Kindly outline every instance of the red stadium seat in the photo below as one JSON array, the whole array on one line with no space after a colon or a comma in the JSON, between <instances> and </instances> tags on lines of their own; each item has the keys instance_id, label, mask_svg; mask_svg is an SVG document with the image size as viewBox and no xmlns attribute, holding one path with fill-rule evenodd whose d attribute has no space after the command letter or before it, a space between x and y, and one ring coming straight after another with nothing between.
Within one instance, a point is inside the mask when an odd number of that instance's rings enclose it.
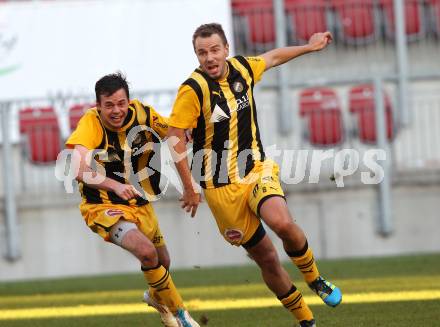
<instances>
[{"instance_id":1,"label":"red stadium seat","mask_svg":"<svg viewBox=\"0 0 440 327\"><path fill-rule=\"evenodd\" d=\"M76 104L69 109L69 125L70 131L73 131L76 127L79 121L87 109L94 107L95 107L95 104Z\"/></svg>"},{"instance_id":2,"label":"red stadium seat","mask_svg":"<svg viewBox=\"0 0 440 327\"><path fill-rule=\"evenodd\" d=\"M344 40L349 42L354 41L355 42L373 40L377 33L377 26L375 16L373 0L332 0L332 5L335 11L338 23L340 34L339 36Z\"/></svg>"},{"instance_id":3,"label":"red stadium seat","mask_svg":"<svg viewBox=\"0 0 440 327\"><path fill-rule=\"evenodd\" d=\"M440 36L440 0L429 0L428 4L429 4L430 15L431 15L433 26L432 26L434 31L439 38Z\"/></svg>"},{"instance_id":4,"label":"red stadium seat","mask_svg":"<svg viewBox=\"0 0 440 327\"><path fill-rule=\"evenodd\" d=\"M307 41L313 33L319 32L323 32L327 30L326 4L326 0L285 0L285 9L290 20L292 32L292 39L297 40L303 40Z\"/></svg>"},{"instance_id":5,"label":"red stadium seat","mask_svg":"<svg viewBox=\"0 0 440 327\"><path fill-rule=\"evenodd\" d=\"M19 118L20 134L24 136L24 144L27 156L30 161L37 164L51 163L56 161L57 156L61 149L61 136L58 122L56 114L52 107L47 107L45 108L28 108L22 109L19 113Z\"/></svg>"},{"instance_id":6,"label":"red stadium seat","mask_svg":"<svg viewBox=\"0 0 440 327\"><path fill-rule=\"evenodd\" d=\"M276 36L275 33L275 25L274 20L272 0L232 0L232 6L233 12L244 20L245 33L248 40L252 45L257 45L274 44Z\"/></svg>"},{"instance_id":7,"label":"red stadium seat","mask_svg":"<svg viewBox=\"0 0 440 327\"><path fill-rule=\"evenodd\" d=\"M358 136L361 142L374 144L377 140L376 133L375 108L374 90L372 85L361 85L351 88L349 95L349 109L351 113L357 116L357 130ZM386 119L387 139L391 141L394 135L392 108L391 102L389 97L385 92L384 97Z\"/></svg>"},{"instance_id":8,"label":"red stadium seat","mask_svg":"<svg viewBox=\"0 0 440 327\"><path fill-rule=\"evenodd\" d=\"M334 90L327 88L310 88L302 91L300 95L300 116L307 119L308 127L308 139L311 144L317 146L333 146L342 143L343 139L343 124L340 103Z\"/></svg>"},{"instance_id":9,"label":"red stadium seat","mask_svg":"<svg viewBox=\"0 0 440 327\"><path fill-rule=\"evenodd\" d=\"M423 18L423 10L421 1L415 0L404 0L405 22L405 28L407 36L409 40L415 39L424 33L425 30ZM395 22L393 0L380 0L381 5L385 16L385 20L386 34L393 39L395 31Z\"/></svg>"}]
</instances>

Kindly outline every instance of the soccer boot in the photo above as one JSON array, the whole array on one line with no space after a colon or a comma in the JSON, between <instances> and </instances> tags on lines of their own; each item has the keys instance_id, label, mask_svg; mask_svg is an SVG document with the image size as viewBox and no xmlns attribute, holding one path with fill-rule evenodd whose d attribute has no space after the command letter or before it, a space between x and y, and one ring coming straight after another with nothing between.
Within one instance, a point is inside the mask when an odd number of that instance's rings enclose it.
<instances>
[{"instance_id":1,"label":"soccer boot","mask_svg":"<svg viewBox=\"0 0 440 327\"><path fill-rule=\"evenodd\" d=\"M311 320L304 320L300 321L299 326L302 327L316 327L315 320L313 319Z\"/></svg>"},{"instance_id":2,"label":"soccer boot","mask_svg":"<svg viewBox=\"0 0 440 327\"><path fill-rule=\"evenodd\" d=\"M339 288L337 287L320 276L308 285L328 306L335 307L341 302L342 298L342 294Z\"/></svg>"},{"instance_id":3,"label":"soccer boot","mask_svg":"<svg viewBox=\"0 0 440 327\"><path fill-rule=\"evenodd\" d=\"M200 325L189 315L188 311L187 311L183 309L179 309L175 316L176 319L179 327L200 327Z\"/></svg>"},{"instance_id":4,"label":"soccer boot","mask_svg":"<svg viewBox=\"0 0 440 327\"><path fill-rule=\"evenodd\" d=\"M149 294L148 290L144 292L143 301L144 302L150 306L154 308L159 312L161 319L162 322L165 327L178 327L180 326L177 321L176 319L169 309L164 305L159 304L156 300L149 296Z\"/></svg>"}]
</instances>

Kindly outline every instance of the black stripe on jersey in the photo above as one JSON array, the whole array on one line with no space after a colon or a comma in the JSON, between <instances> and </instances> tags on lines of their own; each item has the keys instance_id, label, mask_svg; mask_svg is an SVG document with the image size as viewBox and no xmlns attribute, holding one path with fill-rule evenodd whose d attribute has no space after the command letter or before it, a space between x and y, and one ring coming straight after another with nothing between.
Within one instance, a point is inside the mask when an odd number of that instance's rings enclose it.
<instances>
[{"instance_id":1,"label":"black stripe on jersey","mask_svg":"<svg viewBox=\"0 0 440 327\"><path fill-rule=\"evenodd\" d=\"M98 204L102 204L103 202L98 189L90 188L92 187L87 186L87 184L83 183L83 185L82 192L85 198L87 203Z\"/></svg>"},{"instance_id":2,"label":"black stripe on jersey","mask_svg":"<svg viewBox=\"0 0 440 327\"><path fill-rule=\"evenodd\" d=\"M193 154L198 153L198 151L203 151L205 141L206 129L206 123L204 118L203 109L203 93L201 87L194 79L190 78L182 84L187 85L193 89L197 96L200 104L200 114L198 118L197 127L193 130L192 134L193 140ZM203 164L203 160L196 162L193 160L191 164L191 171L200 171L200 175L194 173L196 181L199 183L202 188L206 188L206 181L197 180L199 179L198 175L203 177L205 174L205 165Z\"/></svg>"},{"instance_id":3,"label":"black stripe on jersey","mask_svg":"<svg viewBox=\"0 0 440 327\"><path fill-rule=\"evenodd\" d=\"M229 142L230 119L226 119L214 124L214 131L212 141L211 148L215 155L212 155L211 168L214 173L213 176L213 186L218 187L224 185L230 184L229 171L227 163L228 157L228 150L225 150L226 142ZM207 83L210 92L211 108L210 107L212 113L217 104L230 118L230 109L219 83L210 78L208 74L199 69L195 70L203 76ZM215 92L220 95L212 93Z\"/></svg>"},{"instance_id":4,"label":"black stripe on jersey","mask_svg":"<svg viewBox=\"0 0 440 327\"><path fill-rule=\"evenodd\" d=\"M240 179L244 177L254 168L254 161L252 153L252 143L253 139L252 132L252 113L249 101L247 100L248 106L242 109L237 108L237 118L238 122L237 126L238 140L237 164L238 166ZM230 89L238 103L238 106L244 105L247 99L249 99L247 94L249 87L246 81L237 69L229 62L228 63L230 72L227 79ZM240 83L242 86L242 90L238 93L234 88L235 83Z\"/></svg>"},{"instance_id":5,"label":"black stripe on jersey","mask_svg":"<svg viewBox=\"0 0 440 327\"><path fill-rule=\"evenodd\" d=\"M204 148L205 136L206 131L205 130L206 125L204 120L203 109L203 93L201 87L196 80L190 78L185 81L182 85L187 85L193 89L197 96L200 104L200 114L198 120L197 127L193 131L193 153L197 153L199 150Z\"/></svg>"},{"instance_id":6,"label":"black stripe on jersey","mask_svg":"<svg viewBox=\"0 0 440 327\"><path fill-rule=\"evenodd\" d=\"M133 105L129 105L129 110L127 112L127 116L126 116L122 125L123 126L127 125L130 121L132 118L133 114L135 111L135 109Z\"/></svg>"},{"instance_id":7,"label":"black stripe on jersey","mask_svg":"<svg viewBox=\"0 0 440 327\"><path fill-rule=\"evenodd\" d=\"M134 176L139 172L139 160L142 154L139 154L133 157L133 153L137 150L133 150L134 147L138 146L139 148L148 141L146 136L144 132L142 131L134 135L134 140L128 138L130 132L134 127L138 127L139 125L138 117L135 117L134 121L131 127L125 131L126 135L126 140L131 147L133 152L131 153L130 157L130 161L132 166L132 175L130 177L130 184L135 185L139 185L140 181ZM136 205L139 206L147 204L149 200L147 200L142 197L136 197ZM140 136L139 144L134 144L134 141L137 140Z\"/></svg>"},{"instance_id":8,"label":"black stripe on jersey","mask_svg":"<svg viewBox=\"0 0 440 327\"><path fill-rule=\"evenodd\" d=\"M254 83L254 79L253 72L247 60L242 56L235 56L234 58L238 60L246 69L248 71L252 81L251 83L251 87L253 91Z\"/></svg>"},{"instance_id":9,"label":"black stripe on jersey","mask_svg":"<svg viewBox=\"0 0 440 327\"><path fill-rule=\"evenodd\" d=\"M153 170L153 172L149 177L150 184L155 195L159 195L161 193L160 184L160 180L161 176L160 171L160 166L161 162L160 155L160 144L157 138L153 137L154 146L154 150L150 152L147 161L147 167L151 170L149 171Z\"/></svg>"},{"instance_id":10,"label":"black stripe on jersey","mask_svg":"<svg viewBox=\"0 0 440 327\"><path fill-rule=\"evenodd\" d=\"M142 104L142 108L143 107L146 114L146 118L145 125L149 127L151 127L150 111L150 107L148 106L146 106Z\"/></svg>"},{"instance_id":11,"label":"black stripe on jersey","mask_svg":"<svg viewBox=\"0 0 440 327\"><path fill-rule=\"evenodd\" d=\"M212 158L211 166L214 173L213 176L213 186L218 187L224 185L230 184L229 172L227 163L229 150L225 150L226 144L229 140L230 123L230 119L226 119L222 121L214 123L214 131L211 146L212 151L217 155L212 155L211 160ZM211 80L210 86L211 102L211 110L213 111L215 106L218 105L230 118L230 110L226 98L223 96L213 96L213 91L222 94L219 83ZM227 148L229 148L228 144Z\"/></svg>"},{"instance_id":12,"label":"black stripe on jersey","mask_svg":"<svg viewBox=\"0 0 440 327\"><path fill-rule=\"evenodd\" d=\"M200 104L200 108L203 108L203 93L201 88L197 81L191 78L189 78L183 83L181 84L183 85L187 85L191 87L195 92L198 98Z\"/></svg>"},{"instance_id":13,"label":"black stripe on jersey","mask_svg":"<svg viewBox=\"0 0 440 327\"><path fill-rule=\"evenodd\" d=\"M125 184L125 180L124 177L116 175L115 173L118 172L123 174L125 172L124 163L124 153L119 142L118 134L115 132L109 131L107 132L108 140L108 146L114 147L113 149L109 148L107 149L108 155L108 159L113 161L105 162L104 166L106 171L107 177L115 180L121 183ZM108 197L110 201L114 204L124 204L129 205L129 201L121 199L115 192L107 191Z\"/></svg>"},{"instance_id":14,"label":"black stripe on jersey","mask_svg":"<svg viewBox=\"0 0 440 327\"><path fill-rule=\"evenodd\" d=\"M261 160L265 160L265 155L262 144L258 125L256 105L253 92L254 84L254 77L253 72L247 60L242 56L237 56L233 57L235 58L245 67L249 74L252 80L251 84L252 94L252 103L253 111L254 123L256 127L256 139L258 148L261 156Z\"/></svg>"}]
</instances>

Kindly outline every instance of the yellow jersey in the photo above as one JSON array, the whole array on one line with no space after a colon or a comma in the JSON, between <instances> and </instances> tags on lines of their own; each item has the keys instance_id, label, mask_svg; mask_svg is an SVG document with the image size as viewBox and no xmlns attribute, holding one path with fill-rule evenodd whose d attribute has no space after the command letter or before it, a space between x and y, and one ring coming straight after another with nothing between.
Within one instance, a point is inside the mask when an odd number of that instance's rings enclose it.
<instances>
[{"instance_id":1,"label":"yellow jersey","mask_svg":"<svg viewBox=\"0 0 440 327\"><path fill-rule=\"evenodd\" d=\"M196 181L204 188L214 188L233 183L237 183L251 171L257 161L263 161L265 156L259 132L256 106L253 91L254 86L261 78L265 70L266 64L262 57L248 57L236 56L226 60L228 72L224 79L214 80L199 68L195 70L187 80L180 86L169 121L170 126L185 129L193 129L193 159L191 167L192 173Z\"/></svg>"},{"instance_id":2,"label":"yellow jersey","mask_svg":"<svg viewBox=\"0 0 440 327\"><path fill-rule=\"evenodd\" d=\"M128 111L122 127L117 130L112 130L104 126L97 108L90 108L80 120L77 127L66 141L66 146L72 148L76 145L81 145L92 151L95 162L104 168L107 177L124 184L141 185L143 196L129 201L122 199L113 192L94 188L82 182L79 183L79 189L83 199L83 203L100 204L117 204L141 206L147 204L152 197L161 193L159 185L160 181L160 139L166 136L168 128L168 121L150 106L146 105L135 99L130 101Z\"/></svg>"}]
</instances>

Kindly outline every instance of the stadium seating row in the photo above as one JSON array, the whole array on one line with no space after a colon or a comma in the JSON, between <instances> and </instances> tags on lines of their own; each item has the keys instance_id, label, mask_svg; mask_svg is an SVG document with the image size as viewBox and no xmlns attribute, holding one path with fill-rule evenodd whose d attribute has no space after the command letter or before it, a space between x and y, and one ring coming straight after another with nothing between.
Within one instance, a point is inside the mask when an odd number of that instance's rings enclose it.
<instances>
[{"instance_id":1,"label":"stadium seating row","mask_svg":"<svg viewBox=\"0 0 440 327\"><path fill-rule=\"evenodd\" d=\"M394 39L395 23L393 0L285 0L285 7L288 33L290 42L305 42L313 33L328 30L335 32L335 36L344 42L357 44L370 42L378 38L382 30L388 38ZM265 45L273 45L275 41L275 29L273 9L273 0L232 0L232 8L235 21L235 28L237 36L238 46L243 42L250 46ZM440 0L405 0L404 5L407 40L414 40L432 31L440 38Z\"/></svg>"},{"instance_id":2,"label":"stadium seating row","mask_svg":"<svg viewBox=\"0 0 440 327\"><path fill-rule=\"evenodd\" d=\"M341 105L337 94L333 89L321 87L302 90L299 96L299 114L302 120L305 141L315 147L332 147L342 144L345 139L345 130ZM43 108L24 108L19 113L19 123L22 142L23 156L34 164L45 164L55 162L58 154L62 148L62 139L57 115L53 107ZM352 88L349 93L349 110L353 119L355 135L363 144L376 144L375 104L373 87L369 85L360 85ZM92 104L80 104L72 106L69 110L69 123L70 131L74 130L85 110L93 106ZM386 120L387 138L391 141L395 133L391 102L386 93L384 97Z\"/></svg>"},{"instance_id":3,"label":"stadium seating row","mask_svg":"<svg viewBox=\"0 0 440 327\"><path fill-rule=\"evenodd\" d=\"M62 148L62 138L57 115L53 107L40 107L36 108L25 108L19 111L19 129L22 141L22 149L23 155L31 162L35 164L42 164L55 162L58 155ZM94 106L93 104L78 104L73 106L69 110L69 125L70 131L74 130L83 114L87 109Z\"/></svg>"},{"instance_id":4,"label":"stadium seating row","mask_svg":"<svg viewBox=\"0 0 440 327\"><path fill-rule=\"evenodd\" d=\"M335 91L330 88L311 88L302 91L299 96L299 113L303 120L304 125L302 129L304 133L305 138L311 145L319 147L332 147L337 146L343 143L345 138L345 130L340 101ZM365 84L352 87L349 93L349 110L353 120L353 127L354 136L360 140L363 144L375 144L377 141L376 131L375 108L374 90L372 85ZM384 101L386 117L386 134L389 141L392 141L395 131L393 120L392 107L388 94L384 93Z\"/></svg>"}]
</instances>

